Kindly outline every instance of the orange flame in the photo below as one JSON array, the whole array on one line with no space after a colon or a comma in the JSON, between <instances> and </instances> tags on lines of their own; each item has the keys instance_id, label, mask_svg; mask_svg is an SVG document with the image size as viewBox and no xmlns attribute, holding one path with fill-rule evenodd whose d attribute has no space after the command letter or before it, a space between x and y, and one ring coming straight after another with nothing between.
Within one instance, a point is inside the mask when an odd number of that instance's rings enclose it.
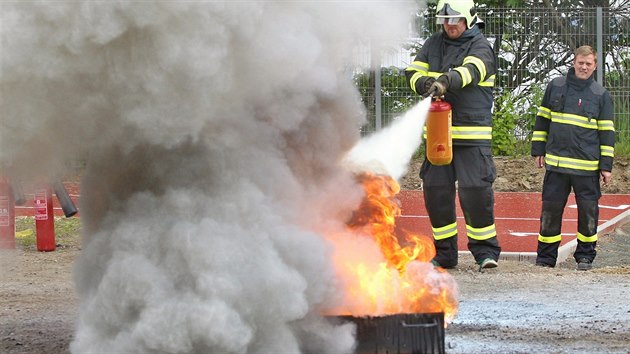
<instances>
[{"instance_id":1,"label":"orange flame","mask_svg":"<svg viewBox=\"0 0 630 354\"><path fill-rule=\"evenodd\" d=\"M366 232L374 237L388 262L400 272L404 273L406 265L413 260L428 262L435 256L435 249L431 240L411 234L404 233L405 239L410 245L403 247L399 244L396 234L396 218L402 214L400 208L393 198L401 190L399 185L392 177L365 173L357 177L364 187L366 195L361 205L347 224L349 228Z\"/></svg>"},{"instance_id":2,"label":"orange flame","mask_svg":"<svg viewBox=\"0 0 630 354\"><path fill-rule=\"evenodd\" d=\"M356 177L365 190L366 196L347 224L349 233L356 236L347 244L341 244L340 238L336 238L338 252L335 257L335 262L346 291L345 298L340 305L330 312L340 315L367 316L384 315L402 313L419 313L444 312L447 324L453 319L457 311L456 284L451 275L440 268L434 268L430 261L435 256L435 250L432 240L427 237L410 234L396 227L396 218L402 214L394 196L400 192L400 187L393 177L364 173ZM402 234L406 245L401 247L397 233Z\"/></svg>"}]
</instances>

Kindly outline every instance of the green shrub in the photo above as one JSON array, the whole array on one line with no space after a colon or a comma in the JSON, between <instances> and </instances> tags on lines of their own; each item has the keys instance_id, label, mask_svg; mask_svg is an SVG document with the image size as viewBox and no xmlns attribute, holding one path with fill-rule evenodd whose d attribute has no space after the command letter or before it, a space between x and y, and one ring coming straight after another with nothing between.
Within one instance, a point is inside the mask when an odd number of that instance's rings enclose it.
<instances>
[{"instance_id":1,"label":"green shrub","mask_svg":"<svg viewBox=\"0 0 630 354\"><path fill-rule=\"evenodd\" d=\"M618 133L617 140L615 144L615 157L630 157L630 130L625 130Z\"/></svg>"},{"instance_id":2,"label":"green shrub","mask_svg":"<svg viewBox=\"0 0 630 354\"><path fill-rule=\"evenodd\" d=\"M519 94L512 91L505 91L496 98L495 110L493 116L493 154L499 156L516 156L529 155L530 151L531 139L532 134L539 103L544 92L540 86L531 86L529 90Z\"/></svg>"}]
</instances>

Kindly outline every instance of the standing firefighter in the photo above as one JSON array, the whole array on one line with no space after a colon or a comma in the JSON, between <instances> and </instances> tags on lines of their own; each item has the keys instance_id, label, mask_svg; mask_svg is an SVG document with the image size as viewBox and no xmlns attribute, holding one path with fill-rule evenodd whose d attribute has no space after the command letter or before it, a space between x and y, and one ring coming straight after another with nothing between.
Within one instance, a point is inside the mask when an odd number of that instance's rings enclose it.
<instances>
[{"instance_id":1,"label":"standing firefighter","mask_svg":"<svg viewBox=\"0 0 630 354\"><path fill-rule=\"evenodd\" d=\"M598 201L601 196L600 179L605 184L610 181L614 154L614 143L613 104L609 92L594 80L592 75L597 65L595 51L589 46L582 46L576 49L573 65L566 76L553 79L548 85L537 114L532 141L531 155L535 157L537 166L546 168L543 185L541 221L536 264L540 266L555 267L561 236L562 214L572 187L575 194L578 211L577 247L574 253L578 271L591 269L596 253L597 230L599 210Z\"/></svg>"},{"instance_id":2,"label":"standing firefighter","mask_svg":"<svg viewBox=\"0 0 630 354\"><path fill-rule=\"evenodd\" d=\"M481 268L496 268L500 252L494 221L494 197L492 185L497 175L491 151L493 91L496 69L495 55L491 46L479 29L484 25L476 13L473 0L439 0L436 10L437 23L442 24L443 30L436 33L426 41L412 63L405 72L408 83L414 92L421 95L432 93L437 96L444 96L444 100L452 106L452 118L453 158L450 164L438 166L433 164L425 158L419 175L422 179L425 204L430 218L437 254L432 261L434 265L450 269L458 264L456 208L456 180L460 204L465 218L468 240L468 248Z\"/></svg>"}]
</instances>

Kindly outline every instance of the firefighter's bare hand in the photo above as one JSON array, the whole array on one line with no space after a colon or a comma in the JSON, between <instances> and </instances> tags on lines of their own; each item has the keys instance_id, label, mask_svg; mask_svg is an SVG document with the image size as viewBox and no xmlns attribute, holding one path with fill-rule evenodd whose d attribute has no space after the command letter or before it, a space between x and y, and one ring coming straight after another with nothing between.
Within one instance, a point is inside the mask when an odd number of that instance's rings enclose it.
<instances>
[{"instance_id":1,"label":"firefighter's bare hand","mask_svg":"<svg viewBox=\"0 0 630 354\"><path fill-rule=\"evenodd\" d=\"M600 173L602 184L605 185L612 180L612 173L609 171L605 171L601 170Z\"/></svg>"},{"instance_id":2,"label":"firefighter's bare hand","mask_svg":"<svg viewBox=\"0 0 630 354\"><path fill-rule=\"evenodd\" d=\"M541 168L545 166L544 156L535 156L536 166L539 168Z\"/></svg>"},{"instance_id":3,"label":"firefighter's bare hand","mask_svg":"<svg viewBox=\"0 0 630 354\"><path fill-rule=\"evenodd\" d=\"M433 92L435 96L443 96L447 91L450 85L448 78L446 75L441 75L431 86L429 90L429 92Z\"/></svg>"}]
</instances>

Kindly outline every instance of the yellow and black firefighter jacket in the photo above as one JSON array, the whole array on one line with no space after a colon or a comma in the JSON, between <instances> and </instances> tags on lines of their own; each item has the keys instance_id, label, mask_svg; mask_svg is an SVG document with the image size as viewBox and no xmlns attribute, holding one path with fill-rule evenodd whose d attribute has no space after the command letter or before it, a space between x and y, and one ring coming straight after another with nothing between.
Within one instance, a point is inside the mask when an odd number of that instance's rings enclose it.
<instances>
[{"instance_id":1,"label":"yellow and black firefighter jacket","mask_svg":"<svg viewBox=\"0 0 630 354\"><path fill-rule=\"evenodd\" d=\"M613 117L613 103L609 92L591 77L586 80L581 80L576 77L574 68L571 68L566 77L559 77L552 80L547 87L537 114L532 140L531 156L544 156L546 169L554 172L578 175L598 175L600 171L612 171L615 137Z\"/></svg>"},{"instance_id":2,"label":"yellow and black firefighter jacket","mask_svg":"<svg viewBox=\"0 0 630 354\"><path fill-rule=\"evenodd\" d=\"M453 145L484 146L491 146L492 138L492 126L493 90L496 72L496 63L494 51L476 25L463 33L459 38L452 40L442 31L437 32L426 41L410 66L406 68L405 73L408 82L412 90L421 95L426 94L425 83L428 78L436 78L444 74L448 76L450 84L444 100L452 106L452 131Z\"/></svg>"}]
</instances>

